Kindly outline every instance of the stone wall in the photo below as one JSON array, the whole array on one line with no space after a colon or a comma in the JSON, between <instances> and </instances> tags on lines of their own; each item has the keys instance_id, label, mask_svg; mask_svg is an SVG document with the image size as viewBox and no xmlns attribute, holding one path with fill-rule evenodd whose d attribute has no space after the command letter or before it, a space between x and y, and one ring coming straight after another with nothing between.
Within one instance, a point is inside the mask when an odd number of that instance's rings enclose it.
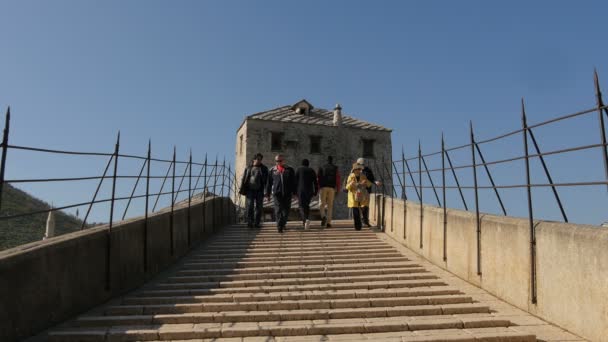
<instances>
[{"instance_id":1,"label":"stone wall","mask_svg":"<svg viewBox=\"0 0 608 342\"><path fill-rule=\"evenodd\" d=\"M381 175L389 185L385 188L390 189L390 173L386 169L390 170L392 159L391 133L387 131L370 130L354 128L279 122L248 119L237 132L236 164L236 172L239 182L245 167L258 151L264 155L263 163L269 167L274 166L274 156L279 153L284 155L288 164L295 169L301 165L301 160L305 158L310 161L310 166L315 169L325 164L329 155L334 156L334 164L339 167L342 180L349 175L352 164L362 155L363 147L363 139L374 139L374 158L365 158L379 180ZM346 205L346 194L340 191L334 205L334 218L348 218L348 212ZM280 151L271 151L271 132L284 132L283 147ZM310 153L310 136L321 136L321 153ZM240 138L242 134L245 142L244 153L240 155ZM383 168L382 161L386 164Z\"/></svg>"},{"instance_id":2,"label":"stone wall","mask_svg":"<svg viewBox=\"0 0 608 342\"><path fill-rule=\"evenodd\" d=\"M402 200L385 197L384 202L384 221L385 233L436 265L512 304L547 321L593 341L608 341L608 229L592 226L553 222L535 221L537 244L537 304L531 302L531 281L530 232L528 219L482 214L481 219L481 275L477 275L477 250L476 217L475 213L452 209L447 209L446 260L444 258L443 209L424 204L421 235L420 205L408 201L405 209ZM376 225L381 217L381 200L372 197L370 218Z\"/></svg>"},{"instance_id":3,"label":"stone wall","mask_svg":"<svg viewBox=\"0 0 608 342\"><path fill-rule=\"evenodd\" d=\"M0 252L0 341L16 341L35 334L141 285L159 272L171 265L193 247L222 226L234 220L234 206L228 198L214 197L204 201L193 201L190 211L190 247L188 243L188 207L176 208L174 212L173 254L171 254L170 235L170 211L164 210L149 217L147 232L147 271L144 271L144 217L137 218L115 224L110 235L107 226L101 226L37 242Z\"/></svg>"}]
</instances>

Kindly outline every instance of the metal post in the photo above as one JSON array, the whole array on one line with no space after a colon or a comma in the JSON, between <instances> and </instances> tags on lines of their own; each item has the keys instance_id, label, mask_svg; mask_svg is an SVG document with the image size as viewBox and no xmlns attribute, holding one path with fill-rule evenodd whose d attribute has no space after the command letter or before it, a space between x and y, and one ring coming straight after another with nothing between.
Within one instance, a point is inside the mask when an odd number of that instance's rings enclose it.
<instances>
[{"instance_id":1,"label":"metal post","mask_svg":"<svg viewBox=\"0 0 608 342\"><path fill-rule=\"evenodd\" d=\"M422 249L423 247L423 220L424 216L423 211L423 194L422 173L422 162L421 143L419 139L418 159L419 173L420 196L420 234L419 241L420 239L419 248Z\"/></svg>"},{"instance_id":2,"label":"metal post","mask_svg":"<svg viewBox=\"0 0 608 342\"><path fill-rule=\"evenodd\" d=\"M82 222L81 231L85 228L87 220L93 205L95 202L98 193L104 180L105 180L107 172L108 171L112 161L114 159L114 155L113 153L111 157L108 161L105 168L99 183L97 187L92 200L90 203L84 218Z\"/></svg>"},{"instance_id":3,"label":"metal post","mask_svg":"<svg viewBox=\"0 0 608 342\"><path fill-rule=\"evenodd\" d=\"M190 149L189 160L189 164L188 162L189 167L188 188L188 204L187 217L188 223L187 221L188 235L188 245L190 248L191 242L191 212L192 184L192 149Z\"/></svg>"},{"instance_id":4,"label":"metal post","mask_svg":"<svg viewBox=\"0 0 608 342\"><path fill-rule=\"evenodd\" d=\"M216 206L216 197L217 199L216 193L217 175L218 157L216 153L216 157L214 166L212 170L213 176L214 174L213 189L212 212L211 218L212 220L212 232L215 233L216 229L216 216L215 212Z\"/></svg>"},{"instance_id":5,"label":"metal post","mask_svg":"<svg viewBox=\"0 0 608 342\"><path fill-rule=\"evenodd\" d=\"M228 186L227 188L228 194L227 198L231 200L226 202L228 203L227 204L231 203L232 199L232 185L233 187L232 178L232 173L231 166L229 163L228 168ZM232 219L228 222L232 223Z\"/></svg>"},{"instance_id":6,"label":"metal post","mask_svg":"<svg viewBox=\"0 0 608 342\"><path fill-rule=\"evenodd\" d=\"M406 186L405 165L405 161L404 148L402 144L402 161L403 183L402 193L403 203L403 239L406 240L407 238L406 232L407 226L407 199Z\"/></svg>"},{"instance_id":7,"label":"metal post","mask_svg":"<svg viewBox=\"0 0 608 342\"><path fill-rule=\"evenodd\" d=\"M171 201L170 224L170 253L172 257L174 254L174 206L176 197L175 192L175 183L176 161L176 146L174 146L174 149L172 162L173 166L172 173L172 182Z\"/></svg>"},{"instance_id":8,"label":"metal post","mask_svg":"<svg viewBox=\"0 0 608 342\"><path fill-rule=\"evenodd\" d=\"M529 154L528 149L527 126L527 121L525 111L524 99L522 98L521 102L522 106L522 122L524 143L526 176L528 208L529 216L530 240L531 264L530 272L531 284L531 300L534 305L537 301L536 282L536 243L535 230L533 218L532 196L530 183L530 177Z\"/></svg>"},{"instance_id":9,"label":"metal post","mask_svg":"<svg viewBox=\"0 0 608 342\"><path fill-rule=\"evenodd\" d=\"M553 193L563 217L564 221L568 223L568 219L564 209L557 191L544 159L533 133L532 129L528 128L528 132L533 143L536 151L539 157L544 170L548 180L550 182Z\"/></svg>"},{"instance_id":10,"label":"metal post","mask_svg":"<svg viewBox=\"0 0 608 342\"><path fill-rule=\"evenodd\" d=\"M234 203L233 201L234 209L234 222L232 223L238 223L238 213L237 200L238 194L237 183L236 172L234 172L233 179L233 193Z\"/></svg>"},{"instance_id":11,"label":"metal post","mask_svg":"<svg viewBox=\"0 0 608 342\"><path fill-rule=\"evenodd\" d=\"M224 216L225 208L224 202L225 202L223 197L224 197L225 176L225 156L223 161L222 168L222 180L220 190L220 224L223 225L224 223Z\"/></svg>"},{"instance_id":12,"label":"metal post","mask_svg":"<svg viewBox=\"0 0 608 342\"><path fill-rule=\"evenodd\" d=\"M113 224L113 217L115 201L115 196L116 184L118 165L119 152L120 138L120 130L117 136L117 141L115 146L114 159L114 169L112 185L109 225L107 237L106 270L106 290L110 290L111 284L111 268L110 264L111 260L111 236Z\"/></svg>"},{"instance_id":13,"label":"metal post","mask_svg":"<svg viewBox=\"0 0 608 342\"><path fill-rule=\"evenodd\" d=\"M608 182L608 148L606 135L603 115L602 111L603 103L602 96L599 84L599 78L596 70L594 70L594 80L596 92L596 98L598 109L598 113L599 121L602 146L602 154L604 165L605 177ZM608 190L608 184L607 187Z\"/></svg>"},{"instance_id":14,"label":"metal post","mask_svg":"<svg viewBox=\"0 0 608 342\"><path fill-rule=\"evenodd\" d=\"M476 170L475 149L475 142L472 121L470 121L470 136L471 148L472 164L474 183L475 198L476 214L476 225L477 233L476 231L477 249L477 274L481 276L481 237L480 214L479 208L478 189L477 174Z\"/></svg>"},{"instance_id":15,"label":"metal post","mask_svg":"<svg viewBox=\"0 0 608 342\"><path fill-rule=\"evenodd\" d=\"M146 186L145 209L144 234L144 241L143 245L144 257L143 262L144 268L144 272L147 272L148 266L147 268L148 250L148 221L149 199L150 172L151 165L150 167L151 161L151 139L149 139L147 158L147 165Z\"/></svg>"},{"instance_id":16,"label":"metal post","mask_svg":"<svg viewBox=\"0 0 608 342\"><path fill-rule=\"evenodd\" d=\"M475 146L479 155L487 175L489 179L497 198L503 212L504 216L508 216L504 205L502 201L497 188L496 187L495 183L484 158L479 146L476 142Z\"/></svg>"},{"instance_id":17,"label":"metal post","mask_svg":"<svg viewBox=\"0 0 608 342\"><path fill-rule=\"evenodd\" d=\"M447 261L447 212L446 189L445 165L445 148L444 135L442 131L441 145L442 159L442 188L443 202L442 200L443 208L443 261Z\"/></svg>"},{"instance_id":18,"label":"metal post","mask_svg":"<svg viewBox=\"0 0 608 342\"><path fill-rule=\"evenodd\" d=\"M202 201L203 199L202 206L202 226L203 236L206 231L206 198L208 181L207 170L207 163L208 165L207 153L205 153L205 159L203 167L204 169L204 181L203 192Z\"/></svg>"},{"instance_id":19,"label":"metal post","mask_svg":"<svg viewBox=\"0 0 608 342\"><path fill-rule=\"evenodd\" d=\"M392 233L394 229L393 224L394 226L394 197L395 193L394 192L393 179L391 171L387 168L385 158L386 157L382 156L382 164L387 173L387 179L389 179L388 176L390 176L392 193L391 194L391 231Z\"/></svg>"},{"instance_id":20,"label":"metal post","mask_svg":"<svg viewBox=\"0 0 608 342\"><path fill-rule=\"evenodd\" d=\"M455 181L459 191L460 196L462 200L465 210L469 211L468 210L468 207L465 199L459 182L452 163L447 150L445 150L445 155L448 162L453 175Z\"/></svg>"},{"instance_id":21,"label":"metal post","mask_svg":"<svg viewBox=\"0 0 608 342\"><path fill-rule=\"evenodd\" d=\"M435 187L428 168L424 158L422 155L421 160L422 158L422 162L428 177L432 188L439 206L441 206L441 202L438 195Z\"/></svg>"},{"instance_id":22,"label":"metal post","mask_svg":"<svg viewBox=\"0 0 608 342\"><path fill-rule=\"evenodd\" d=\"M122 216L122 220L126 219L125 218L131 203L140 179L147 162L147 159L142 165L142 166L139 173L135 183L124 211Z\"/></svg>"},{"instance_id":23,"label":"metal post","mask_svg":"<svg viewBox=\"0 0 608 342\"><path fill-rule=\"evenodd\" d=\"M2 153L0 167L0 207L1 209L2 199L3 187L5 176L5 172L6 162L8 147L8 143L10 127L10 108L9 106L6 113L5 122L5 126L3 134L2 147Z\"/></svg>"}]
</instances>

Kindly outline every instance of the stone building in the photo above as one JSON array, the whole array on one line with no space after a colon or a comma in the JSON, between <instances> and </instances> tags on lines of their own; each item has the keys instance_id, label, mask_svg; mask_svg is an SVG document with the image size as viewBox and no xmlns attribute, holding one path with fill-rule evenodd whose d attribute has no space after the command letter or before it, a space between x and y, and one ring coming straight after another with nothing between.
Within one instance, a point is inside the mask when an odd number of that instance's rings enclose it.
<instances>
[{"instance_id":1,"label":"stone building","mask_svg":"<svg viewBox=\"0 0 608 342\"><path fill-rule=\"evenodd\" d=\"M348 176L352 164L360 157L366 158L376 177L385 179L386 189L390 189L390 174L392 145L391 140L391 129L357 119L343 114L340 105L336 105L333 111L317 108L304 99L297 103L253 114L246 117L237 131L236 138L235 168L239 183L243 172L256 153L262 153L264 157L263 163L270 168L274 165L274 156L279 153L284 155L288 165L296 169L304 158L308 159L312 168L316 170L326 162L328 156L333 156L334 164L338 166L343 181ZM337 195L334 207L334 218L347 218L346 195L343 191ZM313 203L313 207L318 207L318 203Z\"/></svg>"}]
</instances>

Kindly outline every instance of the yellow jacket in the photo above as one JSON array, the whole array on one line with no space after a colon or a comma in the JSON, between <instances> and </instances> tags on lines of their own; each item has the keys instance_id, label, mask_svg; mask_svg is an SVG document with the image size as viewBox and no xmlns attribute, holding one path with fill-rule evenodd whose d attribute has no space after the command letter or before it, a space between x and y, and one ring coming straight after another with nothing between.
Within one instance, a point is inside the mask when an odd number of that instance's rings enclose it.
<instances>
[{"instance_id":1,"label":"yellow jacket","mask_svg":"<svg viewBox=\"0 0 608 342\"><path fill-rule=\"evenodd\" d=\"M348 208L359 207L369 207L369 194L367 191L367 187L370 187L372 184L366 177L362 172L359 177L359 181L357 184L355 174L351 172L347 180L346 185L346 189L348 189ZM359 202L356 201L355 195L358 189L363 193L363 199ZM364 184L361 184L361 181L364 181Z\"/></svg>"}]
</instances>

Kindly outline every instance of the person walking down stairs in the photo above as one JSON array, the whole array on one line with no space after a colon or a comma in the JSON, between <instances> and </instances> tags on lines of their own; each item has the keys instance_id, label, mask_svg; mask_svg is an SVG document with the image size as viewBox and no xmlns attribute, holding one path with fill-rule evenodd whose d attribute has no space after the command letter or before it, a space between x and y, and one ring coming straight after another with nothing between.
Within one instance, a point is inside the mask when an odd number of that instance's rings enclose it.
<instances>
[{"instance_id":1,"label":"person walking down stairs","mask_svg":"<svg viewBox=\"0 0 608 342\"><path fill-rule=\"evenodd\" d=\"M354 226L356 230L362 230L362 208L369 206L369 195L367 188L372 184L362 172L363 168L362 164L354 163L351 172L347 180L346 187L348 190L348 207L352 209L352 214L354 221Z\"/></svg>"},{"instance_id":2,"label":"person walking down stairs","mask_svg":"<svg viewBox=\"0 0 608 342\"><path fill-rule=\"evenodd\" d=\"M312 197L316 196L318 187L317 180L317 176L314 170L309 167L309 159L302 159L302 165L296 171L297 189L297 193L301 218L303 223L304 229L309 229L310 225L309 215L310 211L310 204Z\"/></svg>"},{"instance_id":3,"label":"person walking down stairs","mask_svg":"<svg viewBox=\"0 0 608 342\"><path fill-rule=\"evenodd\" d=\"M295 197L296 183L295 172L293 168L285 164L284 155L278 154L275 158L275 166L271 168L266 186L266 196L268 200L272 194L274 202L274 211L277 224L277 229L279 233L283 233L287 222L289 213L291 206L291 200L292 196Z\"/></svg>"},{"instance_id":4,"label":"person walking down stairs","mask_svg":"<svg viewBox=\"0 0 608 342\"><path fill-rule=\"evenodd\" d=\"M263 208L263 203L264 191L268 177L268 169L262 162L263 156L259 152L254 158L251 163L246 169L243 174L239 194L246 196L246 210L247 224L249 228L260 228L261 219Z\"/></svg>"}]
</instances>

